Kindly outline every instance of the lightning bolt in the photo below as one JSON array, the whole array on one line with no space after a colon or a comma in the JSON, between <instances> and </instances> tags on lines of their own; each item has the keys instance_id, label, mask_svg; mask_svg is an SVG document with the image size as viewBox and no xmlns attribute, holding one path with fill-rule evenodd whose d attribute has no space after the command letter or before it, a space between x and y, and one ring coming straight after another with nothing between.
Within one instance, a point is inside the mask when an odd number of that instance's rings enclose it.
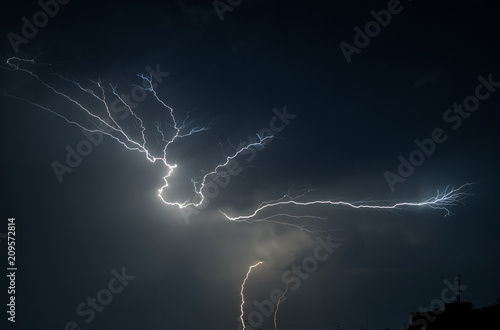
<instances>
[{"instance_id":1,"label":"lightning bolt","mask_svg":"<svg viewBox=\"0 0 500 330\"><path fill-rule=\"evenodd\" d=\"M295 277L295 274L286 284L286 288L282 295L279 298L277 302L276 308L274 316L274 320L275 328L277 330L277 315L280 303L282 299L286 294L288 290L289 284Z\"/></svg>"},{"instance_id":2,"label":"lightning bolt","mask_svg":"<svg viewBox=\"0 0 500 330\"><path fill-rule=\"evenodd\" d=\"M208 130L208 126L190 128L192 123L187 115L183 121L177 118L173 109L160 99L153 85L152 76L137 75L143 82L143 86L134 85L152 95L155 101L168 113L169 121L163 124L156 122L152 130L119 94L116 85L103 86L101 80L93 81L94 89L83 87L80 83L57 74L55 76L75 86L82 92L90 96L102 105L101 114L96 110L92 111L74 98L45 81L38 75L24 66L35 65L35 61L11 56L6 62L11 69L23 72L34 78L46 88L71 103L92 121L95 128L89 128L49 108L28 100L10 95L6 95L21 100L52 113L68 123L92 133L101 133L111 138L129 150L142 153L149 162L163 164L166 173L163 177L163 183L158 190L157 196L166 205L184 209L188 207L200 207L206 199L204 191L209 185L218 179L228 175L226 168L232 161L246 151L255 148L263 148L265 144L275 137L271 135L257 135L256 141L245 145L241 145L230 155L200 178L191 180L193 185L194 197L181 202L167 199L164 193L178 164L169 160L170 148L182 139ZM295 227L312 234L317 234L303 226L292 223L289 219L325 220L320 217L312 215L304 215L300 216L288 213L279 212L266 216L260 216L265 210L270 211L287 206L305 207L312 206L325 206L346 207L355 209L400 210L411 208L431 208L445 211L447 216L451 214L448 207L460 203L467 197L471 195L467 190L472 184L468 183L454 189L447 188L442 192L438 191L436 195L426 200L419 202L400 202L391 204L374 201L352 202L333 200L304 200L310 189L295 196L289 192L279 199L261 203L252 213L245 215L231 216L220 210L221 214L229 221L253 223L258 222L266 222ZM117 101L121 105L125 106L136 127L137 132L128 132L110 109L110 104ZM155 137L160 150L151 147L151 142L148 138L152 133Z\"/></svg>"},{"instance_id":3,"label":"lightning bolt","mask_svg":"<svg viewBox=\"0 0 500 330\"><path fill-rule=\"evenodd\" d=\"M296 196L291 196L289 193L277 200L262 203L257 207L255 211L247 215L234 216L232 217L220 210L221 214L227 219L231 221L253 223L251 222L266 221L271 217L257 218L258 214L267 209L292 205L301 207L326 205L327 206L342 206L357 209L395 210L410 208L431 208L445 211L447 216L451 215L451 211L447 207L454 205L461 204L463 200L472 195L469 191L473 183L467 183L457 188L451 188L447 187L443 192L437 191L436 195L421 202L402 202L391 204L376 204L376 201L366 202L351 202L327 200L317 200L301 202L296 200L303 197L307 194L306 193ZM283 216L303 218L306 217L317 219L322 219L322 218L309 215L303 216L296 216L284 213Z\"/></svg>"},{"instance_id":4,"label":"lightning bolt","mask_svg":"<svg viewBox=\"0 0 500 330\"><path fill-rule=\"evenodd\" d=\"M160 163L164 168L163 183L158 190L157 196L166 205L182 209L201 206L206 199L204 190L213 182L228 175L226 168L229 164L243 153L251 149L262 149L275 136L257 134L256 142L238 146L231 155L223 157L223 160L200 178L192 179L194 197L181 202L167 199L164 195L165 189L169 187L169 181L178 165L169 159L172 147L184 138L207 131L210 126L193 127L188 115L182 120L177 117L173 109L160 98L153 86L152 76L136 75L143 81L143 86L135 86L153 96L154 100L168 115L169 122L157 122L149 126L119 94L116 85L109 84L105 85L100 80L92 81L93 88L86 88L78 82L56 74L55 76L65 82L76 86L79 91L90 97L101 106L100 110L92 110L65 92L55 87L24 66L35 65L35 61L11 56L6 62L10 69L22 72L29 75L54 94L70 103L91 122L92 127L88 127L47 107L24 98L6 94L6 96L21 100L49 112L70 124L92 133L100 133L110 138L128 150L141 153L151 163ZM265 222L295 227L300 230L313 234L318 234L301 225L287 221L301 219L316 221L325 219L314 215L298 215L275 210L285 207L300 207L319 206L342 207L354 209L387 210L402 210L414 208L430 208L444 211L446 216L451 214L449 207L461 203L472 194L468 191L473 183L467 183L457 188L447 187L443 192L437 191L436 195L420 202L400 202L392 203L376 201L363 201L353 202L334 200L306 200L307 196L312 190L306 190L298 194L287 193L280 198L262 203L252 212L246 215L231 216L220 210L221 214L229 221L251 223ZM131 132L118 120L117 115L112 113L111 106L116 101L125 108L136 130ZM241 286L240 319L244 330L246 329L244 318L244 287L253 269L264 262L260 261L250 266ZM277 315L280 302L287 292L292 278L287 282L285 291L278 300L274 317L275 329L277 329ZM156 148L152 147L151 135L155 136ZM270 215L261 215L266 212L275 212Z\"/></svg>"},{"instance_id":5,"label":"lightning bolt","mask_svg":"<svg viewBox=\"0 0 500 330\"><path fill-rule=\"evenodd\" d=\"M264 262L262 261L260 261L255 264L250 266L246 275L242 283L241 288L240 295L241 293L241 300L240 311L241 311L240 318L242 323L243 329L241 330L245 330L246 326L245 327L244 316L244 306L245 302L244 297L244 287L247 280L253 268L257 267L258 266Z\"/></svg>"}]
</instances>

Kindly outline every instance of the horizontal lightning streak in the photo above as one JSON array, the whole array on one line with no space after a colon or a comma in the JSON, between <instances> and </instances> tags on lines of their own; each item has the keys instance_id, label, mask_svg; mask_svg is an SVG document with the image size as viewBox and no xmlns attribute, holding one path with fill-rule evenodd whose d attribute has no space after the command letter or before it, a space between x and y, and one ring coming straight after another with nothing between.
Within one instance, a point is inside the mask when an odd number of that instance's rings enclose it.
<instances>
[{"instance_id":1,"label":"horizontal lightning streak","mask_svg":"<svg viewBox=\"0 0 500 330\"><path fill-rule=\"evenodd\" d=\"M380 209L384 210L401 209L411 207L427 207L446 211L446 215L450 215L451 213L447 206L456 205L460 203L467 197L471 195L468 190L473 183L466 183L458 188L452 189L447 188L442 194L438 191L435 196L421 202L403 202L387 205L365 204L358 202L333 201L329 200L316 200L305 202L301 202L292 197L288 194L279 199L274 201L261 203L259 207L255 211L250 214L231 217L227 214L221 211L225 218L232 221L237 221L252 222L258 214L267 209L282 206L292 205L299 206L314 206L318 205L339 206L344 206L356 209ZM316 217L310 216L303 216L304 217ZM293 216L301 218L301 216Z\"/></svg>"}]
</instances>

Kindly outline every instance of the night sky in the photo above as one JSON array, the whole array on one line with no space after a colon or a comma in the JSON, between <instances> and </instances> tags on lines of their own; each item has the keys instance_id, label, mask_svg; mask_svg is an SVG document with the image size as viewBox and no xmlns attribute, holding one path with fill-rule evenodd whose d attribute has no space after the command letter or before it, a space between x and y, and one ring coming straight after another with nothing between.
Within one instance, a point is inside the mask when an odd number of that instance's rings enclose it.
<instances>
[{"instance_id":1,"label":"night sky","mask_svg":"<svg viewBox=\"0 0 500 330\"><path fill-rule=\"evenodd\" d=\"M430 1L270 1L232 0L210 1L60 1L57 8L48 0L50 15L40 14L43 4L33 0L2 3L0 56L2 129L2 217L0 223L2 318L8 329L240 329L240 286L251 264L265 262L252 271L245 288L245 318L254 315L246 329L274 329L273 318L256 308L276 290L283 290L292 269L315 257L316 265L311 272L296 276L278 314L278 329L333 329L338 322L345 329L402 329L411 312L443 304L442 293L459 273L464 281L462 298L478 307L495 304L500 294L500 226L498 212L500 123L499 7L495 1L458 2L452 5ZM72 103L48 89L31 76L7 65L7 59L14 56L36 62L24 65L97 112L102 110L93 100L56 74L90 87L96 79L126 95L142 81L136 74L156 73L157 95L182 119L188 115L193 127L208 125L209 129L178 142L168 158L179 165L164 196L180 201L194 194L190 178L200 178L269 124L287 122L269 145L238 158L241 169L205 208L187 218L177 208L163 204L156 194L164 183L165 167L149 162L143 154L128 150L108 136L58 179L53 162L67 165L67 153L89 138L78 127L29 102L40 104L89 128L93 122ZM291 190L313 189L303 200L381 201L385 203L426 200L447 187L455 187L474 182L464 203L448 208L453 214L430 208L410 208L388 211L336 207L276 208L274 213L313 214L326 220L299 220L305 229L320 232L325 247L317 236L295 227L263 222L250 224L227 221L218 210L234 215L251 213L262 202L279 198ZM7 228L9 216L16 218L16 323L7 322ZM149 94L135 109L148 125L168 120L169 113ZM434 147L410 170L399 164L432 138ZM96 312L81 303L99 295L108 302ZM48 17L29 37L23 36L23 25ZM272 121L285 107L290 119ZM329 258L318 262L318 250ZM116 290L110 298L101 290ZM129 117L126 129L135 130Z\"/></svg>"}]
</instances>

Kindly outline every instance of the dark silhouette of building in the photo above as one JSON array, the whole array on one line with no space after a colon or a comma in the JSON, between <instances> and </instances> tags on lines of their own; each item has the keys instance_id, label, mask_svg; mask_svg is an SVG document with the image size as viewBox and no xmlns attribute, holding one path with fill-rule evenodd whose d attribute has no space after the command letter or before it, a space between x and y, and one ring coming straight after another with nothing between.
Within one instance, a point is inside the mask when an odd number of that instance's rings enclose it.
<instances>
[{"instance_id":1,"label":"dark silhouette of building","mask_svg":"<svg viewBox=\"0 0 500 330\"><path fill-rule=\"evenodd\" d=\"M454 302L445 304L445 310L439 310L435 309L427 312L416 312L412 313L412 325L410 325L409 330L436 330L471 329L475 330L488 329L500 329L500 324L499 320L500 312L500 304L493 305L477 309L474 309L471 302Z\"/></svg>"},{"instance_id":2,"label":"dark silhouette of building","mask_svg":"<svg viewBox=\"0 0 500 330\"><path fill-rule=\"evenodd\" d=\"M500 322L498 318L500 315L500 299L497 300L497 304L478 309L474 309L471 302L461 302L462 285L462 280L459 274L456 279L456 291L455 302L445 303L445 310L433 309L432 311L420 312L416 312L412 313L412 323L408 330L434 330L471 329L478 330L485 329L500 329Z\"/></svg>"}]
</instances>

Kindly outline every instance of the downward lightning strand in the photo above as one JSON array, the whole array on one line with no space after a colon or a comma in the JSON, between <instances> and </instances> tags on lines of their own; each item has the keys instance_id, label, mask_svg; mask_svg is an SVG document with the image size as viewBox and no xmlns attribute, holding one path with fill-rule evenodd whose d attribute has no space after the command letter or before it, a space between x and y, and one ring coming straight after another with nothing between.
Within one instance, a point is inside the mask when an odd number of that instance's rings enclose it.
<instances>
[{"instance_id":1,"label":"downward lightning strand","mask_svg":"<svg viewBox=\"0 0 500 330\"><path fill-rule=\"evenodd\" d=\"M289 283L295 278L295 274L286 284L286 288L282 295L279 298L277 302L276 308L274 316L274 320L275 328L277 330L277 315L280 303L282 299L286 294L288 291Z\"/></svg>"},{"instance_id":2,"label":"downward lightning strand","mask_svg":"<svg viewBox=\"0 0 500 330\"><path fill-rule=\"evenodd\" d=\"M241 330L245 330L246 326L245 327L244 316L244 308L243 308L245 303L244 298L244 287L247 280L253 268L257 267L258 266L263 263L263 261L259 261L259 262L251 266L250 266L245 278L244 279L241 286L241 292L240 290L241 297L242 303L241 301L240 310L241 311L240 318L242 323L243 329Z\"/></svg>"}]
</instances>

